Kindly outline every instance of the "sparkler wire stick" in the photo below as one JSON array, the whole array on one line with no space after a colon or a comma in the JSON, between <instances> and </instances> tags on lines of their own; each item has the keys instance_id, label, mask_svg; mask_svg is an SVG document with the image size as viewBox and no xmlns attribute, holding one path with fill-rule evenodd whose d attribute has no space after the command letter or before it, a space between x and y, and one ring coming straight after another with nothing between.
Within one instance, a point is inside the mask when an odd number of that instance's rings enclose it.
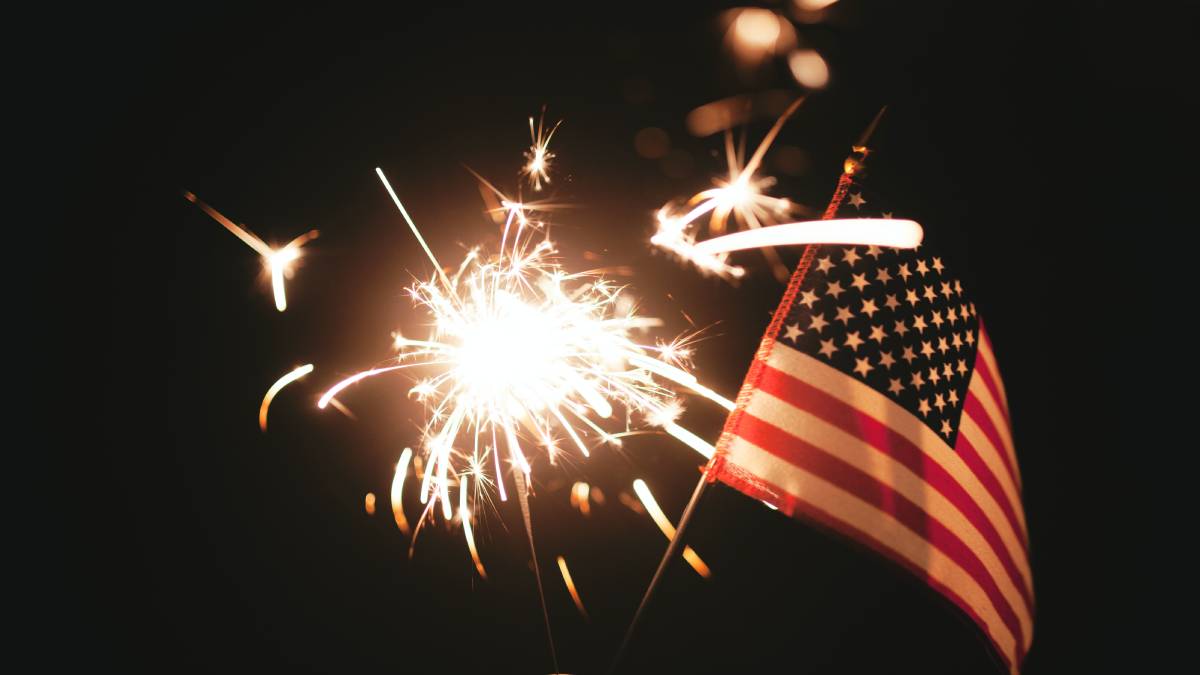
<instances>
[{"instance_id":1,"label":"sparkler wire stick","mask_svg":"<svg viewBox=\"0 0 1200 675\"><path fill-rule=\"evenodd\" d=\"M533 535L530 511L528 501L528 488L525 475L521 470L513 472L526 531L528 538L533 566L538 589L551 658L555 673L559 672L557 657L544 592Z\"/></svg>"},{"instance_id":2,"label":"sparkler wire stick","mask_svg":"<svg viewBox=\"0 0 1200 675\"><path fill-rule=\"evenodd\" d=\"M635 632L637 626L647 606L667 567L682 547L683 535L688 525L700 499L710 482L707 468L698 482L690 499L682 515L674 536L670 541L667 549L638 607L619 647L616 655L608 671L609 675L615 673L628 646Z\"/></svg>"},{"instance_id":3,"label":"sparkler wire stick","mask_svg":"<svg viewBox=\"0 0 1200 675\"><path fill-rule=\"evenodd\" d=\"M608 671L609 675L615 673L635 633L638 623L661 580L668 565L675 557L683 546L684 534L695 512L698 502L709 484L716 479L711 475L716 462L709 460L680 519L674 536L671 540L650 583L639 604ZM845 160L843 173L822 219L828 220L833 218L847 194L854 175L861 169L866 158L871 152L867 144L886 110L884 105L852 149L852 155ZM785 293L783 302L789 302L796 292L815 256L818 245L808 244Z\"/></svg>"}]
</instances>

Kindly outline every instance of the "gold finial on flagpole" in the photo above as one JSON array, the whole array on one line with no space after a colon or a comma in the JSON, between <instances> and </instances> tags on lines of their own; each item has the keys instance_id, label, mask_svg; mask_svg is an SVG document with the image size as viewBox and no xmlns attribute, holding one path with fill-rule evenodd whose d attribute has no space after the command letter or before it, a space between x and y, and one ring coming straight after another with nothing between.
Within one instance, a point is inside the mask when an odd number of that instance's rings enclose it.
<instances>
[{"instance_id":1,"label":"gold finial on flagpole","mask_svg":"<svg viewBox=\"0 0 1200 675\"><path fill-rule=\"evenodd\" d=\"M871 123L864 131L857 142L852 147L852 153L844 162L844 173L848 175L853 175L860 170L870 150L867 144L870 138L876 129L887 109L885 104L876 115Z\"/></svg>"}]
</instances>

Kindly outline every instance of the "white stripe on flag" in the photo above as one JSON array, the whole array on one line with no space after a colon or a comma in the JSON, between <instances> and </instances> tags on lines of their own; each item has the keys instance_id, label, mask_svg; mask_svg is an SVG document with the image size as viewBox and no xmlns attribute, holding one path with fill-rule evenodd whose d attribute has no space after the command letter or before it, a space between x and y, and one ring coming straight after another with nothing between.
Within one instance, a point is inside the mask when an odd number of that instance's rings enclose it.
<instances>
[{"instance_id":1,"label":"white stripe on flag","mask_svg":"<svg viewBox=\"0 0 1200 675\"><path fill-rule=\"evenodd\" d=\"M806 503L854 529L866 534L949 590L975 611L999 649L1006 655L1011 665L1016 663L1016 640L995 609L990 598L977 581L954 560L906 527L892 516L846 491L783 460L742 438L735 436L727 446L728 461L784 490L794 499Z\"/></svg>"}]
</instances>

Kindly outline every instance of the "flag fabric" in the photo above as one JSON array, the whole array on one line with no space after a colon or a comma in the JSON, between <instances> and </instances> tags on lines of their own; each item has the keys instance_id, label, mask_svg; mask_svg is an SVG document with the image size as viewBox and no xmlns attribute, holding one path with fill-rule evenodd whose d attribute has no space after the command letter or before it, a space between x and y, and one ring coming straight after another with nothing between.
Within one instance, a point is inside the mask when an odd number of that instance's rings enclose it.
<instances>
[{"instance_id":1,"label":"flag fabric","mask_svg":"<svg viewBox=\"0 0 1200 675\"><path fill-rule=\"evenodd\" d=\"M940 259L924 249L904 250L841 246L811 246L806 249L762 341L718 444L709 475L794 517L829 528L897 562L955 604L981 628L1011 671L1016 672L1031 642L1034 599L1020 480L1010 427L1007 399L990 341L974 305ZM825 217L892 217L849 163Z\"/></svg>"}]
</instances>

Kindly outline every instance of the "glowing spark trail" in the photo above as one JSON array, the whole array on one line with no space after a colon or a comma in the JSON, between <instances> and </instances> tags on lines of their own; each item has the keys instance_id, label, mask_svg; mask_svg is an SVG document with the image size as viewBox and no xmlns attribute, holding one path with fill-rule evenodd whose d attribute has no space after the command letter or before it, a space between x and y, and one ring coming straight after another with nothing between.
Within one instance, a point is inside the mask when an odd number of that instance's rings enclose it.
<instances>
[{"instance_id":1,"label":"glowing spark trail","mask_svg":"<svg viewBox=\"0 0 1200 675\"><path fill-rule=\"evenodd\" d=\"M260 428L264 433L267 429L267 416L270 405L274 398L283 388L289 384L313 371L314 367L313 364L307 364L297 368L278 379L267 391L260 406L259 417L259 424Z\"/></svg>"},{"instance_id":2,"label":"glowing spark trail","mask_svg":"<svg viewBox=\"0 0 1200 675\"><path fill-rule=\"evenodd\" d=\"M196 204L211 217L257 252L263 259L271 279L275 303L278 311L283 312L287 307L284 283L285 277L292 276L292 265L301 255L300 249L307 243L319 236L319 231L314 229L297 237L280 249L273 249L254 234L233 222L204 202L199 200L193 193L187 192L183 195L190 201Z\"/></svg>"},{"instance_id":3,"label":"glowing spark trail","mask_svg":"<svg viewBox=\"0 0 1200 675\"><path fill-rule=\"evenodd\" d=\"M674 526L662 511L648 487L642 479L636 479L633 484L634 490L651 517L670 542L674 539L676 530ZM685 546L683 556L690 566L703 578L711 578L711 571L690 546Z\"/></svg>"},{"instance_id":4,"label":"glowing spark trail","mask_svg":"<svg viewBox=\"0 0 1200 675\"><path fill-rule=\"evenodd\" d=\"M897 219L830 219L782 224L755 230L742 231L703 241L695 245L695 251L703 256L753 248L813 244L871 245L898 248L913 248L920 244L923 238L923 229L916 221Z\"/></svg>"},{"instance_id":5,"label":"glowing spark trail","mask_svg":"<svg viewBox=\"0 0 1200 675\"><path fill-rule=\"evenodd\" d=\"M403 509L403 488L408 469L409 463L413 455L411 448L405 447L396 466L395 474L392 482L390 499L395 521L402 533L406 535L410 534L411 530Z\"/></svg>"},{"instance_id":6,"label":"glowing spark trail","mask_svg":"<svg viewBox=\"0 0 1200 675\"><path fill-rule=\"evenodd\" d=\"M521 172L527 176L530 183L535 191L541 191L544 181L547 185L550 181L548 173L550 161L556 156L548 151L550 141L561 122L557 123L545 134L544 123L545 112L544 108L535 129L533 116L529 116L529 126L532 145L525 155L527 162Z\"/></svg>"},{"instance_id":7,"label":"glowing spark trail","mask_svg":"<svg viewBox=\"0 0 1200 675\"><path fill-rule=\"evenodd\" d=\"M467 505L467 483L468 479L465 475L460 478L459 485L459 507L458 511L468 548L477 571L482 579L487 580L486 571L482 563L475 544L471 522L472 515Z\"/></svg>"},{"instance_id":8,"label":"glowing spark trail","mask_svg":"<svg viewBox=\"0 0 1200 675\"><path fill-rule=\"evenodd\" d=\"M580 596L576 588L571 576L564 557L560 555L556 559L565 584L578 610L585 620L591 620L583 604Z\"/></svg>"}]
</instances>

